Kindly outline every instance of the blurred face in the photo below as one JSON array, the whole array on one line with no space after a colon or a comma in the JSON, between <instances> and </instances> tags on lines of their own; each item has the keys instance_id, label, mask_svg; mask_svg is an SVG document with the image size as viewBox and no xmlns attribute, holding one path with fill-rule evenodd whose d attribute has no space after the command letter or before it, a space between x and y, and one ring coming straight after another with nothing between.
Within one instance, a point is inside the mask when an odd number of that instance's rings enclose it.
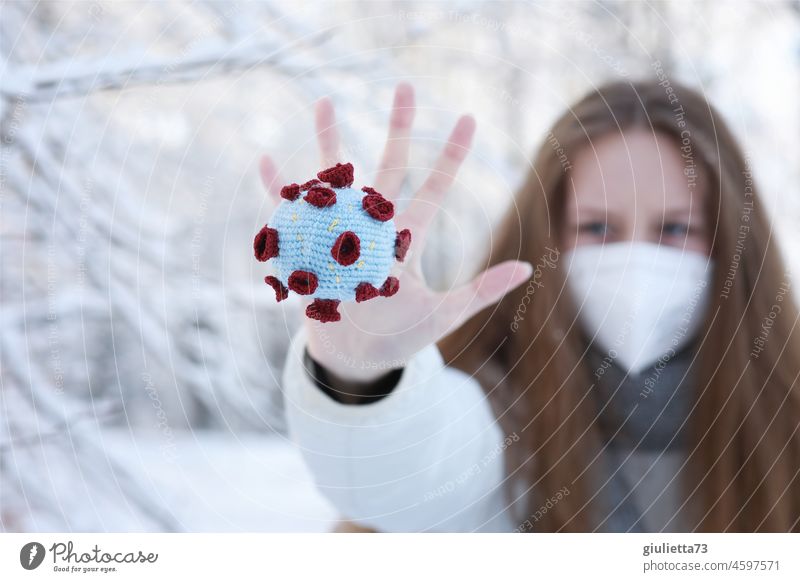
<instances>
[{"instance_id":1,"label":"blurred face","mask_svg":"<svg viewBox=\"0 0 800 582\"><path fill-rule=\"evenodd\" d=\"M578 246L628 241L654 243L709 254L709 240L704 209L706 193L700 176L692 189L683 171L687 166L676 143L667 136L637 128L620 134L613 132L601 137L579 151L573 160L572 181L567 187L562 242L565 252ZM694 156L695 165L699 168L699 160Z\"/></svg>"}]
</instances>

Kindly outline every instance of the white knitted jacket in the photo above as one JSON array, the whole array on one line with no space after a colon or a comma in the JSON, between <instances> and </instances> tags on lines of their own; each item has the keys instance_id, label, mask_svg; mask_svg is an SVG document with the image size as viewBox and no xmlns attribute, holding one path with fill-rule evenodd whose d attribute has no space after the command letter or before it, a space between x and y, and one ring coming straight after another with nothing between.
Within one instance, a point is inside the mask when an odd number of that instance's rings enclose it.
<instances>
[{"instance_id":1,"label":"white knitted jacket","mask_svg":"<svg viewBox=\"0 0 800 582\"><path fill-rule=\"evenodd\" d=\"M358 524L381 531L512 532L524 522L511 517L504 490L504 448L515 445L508 435L504 435L478 382L461 371L445 366L437 347L430 345L412 358L392 392L374 403L353 405L336 402L319 389L304 366L305 334L302 330L293 339L284 371L283 383L290 437L299 446L320 490L346 518ZM622 466L628 481L635 484L631 496L643 510L642 525L646 531L684 531L679 519L675 473L682 460L678 455L633 453Z\"/></svg>"}]
</instances>

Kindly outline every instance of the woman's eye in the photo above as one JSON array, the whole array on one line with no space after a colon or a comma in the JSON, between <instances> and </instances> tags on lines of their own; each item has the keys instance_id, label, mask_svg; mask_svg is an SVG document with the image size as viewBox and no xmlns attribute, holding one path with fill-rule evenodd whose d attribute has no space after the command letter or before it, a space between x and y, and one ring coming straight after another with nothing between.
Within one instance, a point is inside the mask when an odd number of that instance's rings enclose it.
<instances>
[{"instance_id":1,"label":"woman's eye","mask_svg":"<svg viewBox=\"0 0 800 582\"><path fill-rule=\"evenodd\" d=\"M662 233L666 236L685 236L689 233L690 229L689 225L685 223L673 222L669 223L665 223L662 228Z\"/></svg>"},{"instance_id":2,"label":"woman's eye","mask_svg":"<svg viewBox=\"0 0 800 582\"><path fill-rule=\"evenodd\" d=\"M610 230L608 224L600 221L596 221L594 222L590 222L584 223L579 226L579 232L595 236L607 236Z\"/></svg>"}]
</instances>

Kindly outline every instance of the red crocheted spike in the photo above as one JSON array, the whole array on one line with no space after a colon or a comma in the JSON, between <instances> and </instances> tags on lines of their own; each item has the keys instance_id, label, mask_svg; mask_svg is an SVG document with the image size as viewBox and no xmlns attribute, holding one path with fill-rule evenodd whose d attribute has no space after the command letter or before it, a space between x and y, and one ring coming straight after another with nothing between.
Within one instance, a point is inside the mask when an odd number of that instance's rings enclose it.
<instances>
[{"instance_id":1,"label":"red crocheted spike","mask_svg":"<svg viewBox=\"0 0 800 582\"><path fill-rule=\"evenodd\" d=\"M360 239L353 231L345 231L339 235L331 249L331 254L338 263L344 266L349 266L356 262L360 255Z\"/></svg>"},{"instance_id":2,"label":"red crocheted spike","mask_svg":"<svg viewBox=\"0 0 800 582\"><path fill-rule=\"evenodd\" d=\"M319 179L330 184L333 188L341 188L351 186L354 180L354 169L352 163L344 163L346 164L337 163L335 166L319 172L317 176Z\"/></svg>"},{"instance_id":3,"label":"red crocheted spike","mask_svg":"<svg viewBox=\"0 0 800 582\"><path fill-rule=\"evenodd\" d=\"M371 284L367 282L362 282L356 287L355 294L356 294L355 298L356 302L361 302L369 300L379 296L381 291L375 287Z\"/></svg>"},{"instance_id":4,"label":"red crocheted spike","mask_svg":"<svg viewBox=\"0 0 800 582\"><path fill-rule=\"evenodd\" d=\"M314 293L318 285L318 280L316 275L308 271L297 270L292 272L288 279L288 288L300 295L309 295Z\"/></svg>"},{"instance_id":5,"label":"red crocheted spike","mask_svg":"<svg viewBox=\"0 0 800 582\"><path fill-rule=\"evenodd\" d=\"M254 239L253 247L255 256L258 261L264 262L274 257L278 256L279 249L278 240L279 240L278 231L266 225L257 233Z\"/></svg>"},{"instance_id":6,"label":"red crocheted spike","mask_svg":"<svg viewBox=\"0 0 800 582\"><path fill-rule=\"evenodd\" d=\"M373 218L379 221L384 222L390 220L394 215L394 207L392 203L384 198L382 195L370 187L363 187L361 190L367 194L362 198L362 205L365 211Z\"/></svg>"},{"instance_id":7,"label":"red crocheted spike","mask_svg":"<svg viewBox=\"0 0 800 582\"><path fill-rule=\"evenodd\" d=\"M395 257L398 261L403 262L411 243L411 233L409 229L403 229L397 233L395 243Z\"/></svg>"},{"instance_id":8,"label":"red crocheted spike","mask_svg":"<svg viewBox=\"0 0 800 582\"><path fill-rule=\"evenodd\" d=\"M307 306L306 311L307 317L319 321L323 323L339 321L342 317L338 311L339 300L323 299L316 298L312 303Z\"/></svg>"},{"instance_id":9,"label":"red crocheted spike","mask_svg":"<svg viewBox=\"0 0 800 582\"><path fill-rule=\"evenodd\" d=\"M321 184L320 180L316 179L312 179L302 184L299 188L301 192L309 190L312 187Z\"/></svg>"},{"instance_id":10,"label":"red crocheted spike","mask_svg":"<svg viewBox=\"0 0 800 582\"><path fill-rule=\"evenodd\" d=\"M336 203L336 196L335 191L329 188L318 186L312 186L304 198L309 204L319 208L331 206Z\"/></svg>"},{"instance_id":11,"label":"red crocheted spike","mask_svg":"<svg viewBox=\"0 0 800 582\"><path fill-rule=\"evenodd\" d=\"M399 289L399 280L395 277L389 276L385 281L381 287L379 292L381 296L386 297L390 297L395 294L396 294Z\"/></svg>"},{"instance_id":12,"label":"red crocheted spike","mask_svg":"<svg viewBox=\"0 0 800 582\"><path fill-rule=\"evenodd\" d=\"M286 299L288 296L288 290L276 277L272 276L266 276L264 280L266 284L270 285L274 289L276 296L276 300L279 302Z\"/></svg>"},{"instance_id":13,"label":"red crocheted spike","mask_svg":"<svg viewBox=\"0 0 800 582\"><path fill-rule=\"evenodd\" d=\"M293 183L286 186L282 187L280 194L281 197L287 200L292 201L296 200L300 194L300 187L297 183Z\"/></svg>"}]
</instances>

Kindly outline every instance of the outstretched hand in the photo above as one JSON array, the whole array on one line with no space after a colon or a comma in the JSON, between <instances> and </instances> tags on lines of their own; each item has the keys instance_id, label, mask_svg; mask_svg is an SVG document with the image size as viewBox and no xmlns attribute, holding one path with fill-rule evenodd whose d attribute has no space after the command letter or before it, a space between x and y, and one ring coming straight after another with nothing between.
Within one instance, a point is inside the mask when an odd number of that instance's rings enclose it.
<instances>
[{"instance_id":1,"label":"outstretched hand","mask_svg":"<svg viewBox=\"0 0 800 582\"><path fill-rule=\"evenodd\" d=\"M339 308L342 317L338 323L324 324L305 318L309 353L317 361L341 378L368 381L405 364L415 353L456 329L468 319L486 307L492 305L531 276L531 264L518 261L507 261L491 267L463 286L441 292L430 289L422 274L421 259L427 233L434 218L470 149L476 123L471 116L465 115L458 119L431 172L403 212L395 216L397 230L408 228L412 233L412 242L406 262L395 265L401 288L394 296L360 303L342 303ZM415 104L413 87L402 82L396 88L386 144L372 187L389 200L396 200L406 176ZM340 158L340 138L332 102L324 97L316 105L316 130L322 168L346 161ZM261 179L269 193L280 201L280 188L287 183L279 176L272 158L265 156L260 161Z\"/></svg>"}]
</instances>

